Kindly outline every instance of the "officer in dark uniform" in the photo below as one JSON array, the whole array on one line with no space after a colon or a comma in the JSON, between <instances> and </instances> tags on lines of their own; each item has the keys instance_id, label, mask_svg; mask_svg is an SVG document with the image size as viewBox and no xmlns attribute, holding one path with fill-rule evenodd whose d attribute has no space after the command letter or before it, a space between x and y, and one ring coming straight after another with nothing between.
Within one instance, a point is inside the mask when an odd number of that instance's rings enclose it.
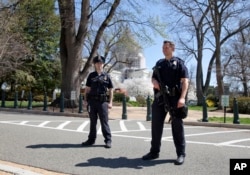
<instances>
[{"instance_id":1,"label":"officer in dark uniform","mask_svg":"<svg viewBox=\"0 0 250 175\"><path fill-rule=\"evenodd\" d=\"M108 122L108 108L112 108L113 90L113 85L109 75L107 73L103 72L103 66L105 62L105 58L101 56L96 56L93 60L95 71L89 74L88 78L87 79L85 91L85 97L86 101L83 103L87 105L87 107L90 119L90 132L88 138L88 140L82 143L82 146L89 146L94 144L96 139L97 131L96 126L98 117L99 117L102 130L102 133L105 139L104 141L105 143L105 147L107 148L111 148L111 131Z\"/></svg>"},{"instance_id":2,"label":"officer in dark uniform","mask_svg":"<svg viewBox=\"0 0 250 175\"><path fill-rule=\"evenodd\" d=\"M188 109L185 105L185 98L187 93L188 85L188 71L182 60L178 58L173 56L173 54L175 47L174 43L170 41L164 41L163 46L163 51L165 58L159 60L156 64L155 68L159 69L157 74L154 70L152 77L152 81L154 89L154 100L152 106L152 133L151 147L150 152L142 157L143 160L150 160L158 158L160 150L161 145L161 141L165 119L168 112L170 113L171 120L171 124L173 140L175 145L177 155L177 159L175 162L176 165L180 165L184 163L184 159L186 155L185 150L185 141L183 119L184 117L180 111L183 109ZM167 100L169 108L166 111L165 104L166 106L163 96L163 94L159 94L161 88L168 88L168 93ZM162 83L165 87L160 87Z\"/></svg>"}]
</instances>

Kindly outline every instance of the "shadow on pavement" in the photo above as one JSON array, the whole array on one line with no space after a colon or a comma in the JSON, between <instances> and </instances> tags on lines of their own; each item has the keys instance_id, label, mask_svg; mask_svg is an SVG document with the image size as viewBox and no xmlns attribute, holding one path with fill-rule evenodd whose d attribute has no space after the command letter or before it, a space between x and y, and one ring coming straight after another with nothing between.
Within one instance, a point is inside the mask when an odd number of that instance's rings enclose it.
<instances>
[{"instance_id":1,"label":"shadow on pavement","mask_svg":"<svg viewBox=\"0 0 250 175\"><path fill-rule=\"evenodd\" d=\"M86 162L80 163L75 165L75 166L80 167L82 167L97 166L115 169L116 168L128 168L141 169L144 167L154 166L156 165L168 163L173 163L176 161L172 159L164 160L159 160L147 161L140 159L142 158L129 159L125 157L113 158L108 158L99 157L90 159Z\"/></svg>"},{"instance_id":2,"label":"shadow on pavement","mask_svg":"<svg viewBox=\"0 0 250 175\"><path fill-rule=\"evenodd\" d=\"M60 148L64 149L69 148L82 148L81 144L69 144L65 143L63 144L44 144L30 145L25 147L28 148L36 149L40 148Z\"/></svg>"}]
</instances>

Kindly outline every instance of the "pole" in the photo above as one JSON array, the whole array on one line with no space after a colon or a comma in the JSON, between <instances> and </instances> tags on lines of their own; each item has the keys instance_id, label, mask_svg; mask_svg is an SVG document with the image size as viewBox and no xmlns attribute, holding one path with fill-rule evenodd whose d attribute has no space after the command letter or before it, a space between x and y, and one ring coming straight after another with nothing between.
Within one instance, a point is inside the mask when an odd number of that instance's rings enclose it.
<instances>
[{"instance_id":1,"label":"pole","mask_svg":"<svg viewBox=\"0 0 250 175\"><path fill-rule=\"evenodd\" d=\"M60 96L60 112L64 112L64 93L62 92Z\"/></svg>"},{"instance_id":2,"label":"pole","mask_svg":"<svg viewBox=\"0 0 250 175\"><path fill-rule=\"evenodd\" d=\"M224 106L224 123L226 123L226 106Z\"/></svg>"},{"instance_id":3,"label":"pole","mask_svg":"<svg viewBox=\"0 0 250 175\"><path fill-rule=\"evenodd\" d=\"M149 96L147 98L147 114L146 121L151 121L152 116L151 113L151 104Z\"/></svg>"},{"instance_id":4,"label":"pole","mask_svg":"<svg viewBox=\"0 0 250 175\"><path fill-rule=\"evenodd\" d=\"M18 108L18 92L16 90L15 94L14 103L14 108Z\"/></svg>"},{"instance_id":5,"label":"pole","mask_svg":"<svg viewBox=\"0 0 250 175\"><path fill-rule=\"evenodd\" d=\"M234 97L233 103L233 107L234 117L233 124L240 124L239 116L238 107L238 102L236 98Z\"/></svg>"},{"instance_id":6,"label":"pole","mask_svg":"<svg viewBox=\"0 0 250 175\"><path fill-rule=\"evenodd\" d=\"M83 101L82 94L80 94L79 97L79 113L83 113Z\"/></svg>"},{"instance_id":7,"label":"pole","mask_svg":"<svg viewBox=\"0 0 250 175\"><path fill-rule=\"evenodd\" d=\"M1 107L5 107L5 90L2 90L2 100Z\"/></svg>"},{"instance_id":8,"label":"pole","mask_svg":"<svg viewBox=\"0 0 250 175\"><path fill-rule=\"evenodd\" d=\"M204 97L203 95L203 117L202 122L208 122L207 108L206 99L205 95Z\"/></svg>"},{"instance_id":9,"label":"pole","mask_svg":"<svg viewBox=\"0 0 250 175\"><path fill-rule=\"evenodd\" d=\"M27 109L30 109L28 110L32 109L32 92L30 90L28 98L28 105Z\"/></svg>"},{"instance_id":10,"label":"pole","mask_svg":"<svg viewBox=\"0 0 250 175\"><path fill-rule=\"evenodd\" d=\"M123 108L122 115L122 119L126 119L125 120L127 119L127 115L126 102L126 98L124 93L123 100Z\"/></svg>"},{"instance_id":11,"label":"pole","mask_svg":"<svg viewBox=\"0 0 250 175\"><path fill-rule=\"evenodd\" d=\"M47 111L47 92L44 92L44 106L43 111Z\"/></svg>"}]
</instances>

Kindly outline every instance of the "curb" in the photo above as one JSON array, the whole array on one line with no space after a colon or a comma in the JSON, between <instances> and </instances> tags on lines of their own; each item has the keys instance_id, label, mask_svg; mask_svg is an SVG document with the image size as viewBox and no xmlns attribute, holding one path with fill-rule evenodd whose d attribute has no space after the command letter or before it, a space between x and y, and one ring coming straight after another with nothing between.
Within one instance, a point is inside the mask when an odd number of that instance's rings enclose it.
<instances>
[{"instance_id":1,"label":"curb","mask_svg":"<svg viewBox=\"0 0 250 175\"><path fill-rule=\"evenodd\" d=\"M78 117L85 118L89 116L85 113L74 113L58 112L43 111L37 110L32 110L22 109L6 108L0 108L0 111L11 112L15 113L30 114L48 115L57 116L75 117Z\"/></svg>"},{"instance_id":2,"label":"curb","mask_svg":"<svg viewBox=\"0 0 250 175\"><path fill-rule=\"evenodd\" d=\"M250 129L250 125L239 124L235 124L221 123L217 123L201 122L199 121L195 122L191 122L187 121L186 123L184 120L184 124L186 125L199 126L214 127L223 127L228 128L243 129Z\"/></svg>"},{"instance_id":3,"label":"curb","mask_svg":"<svg viewBox=\"0 0 250 175\"><path fill-rule=\"evenodd\" d=\"M4 172L9 173L16 175L41 175L43 174L33 172L31 171L26 170L21 168L17 168L12 166L1 164L0 165L0 170Z\"/></svg>"}]
</instances>

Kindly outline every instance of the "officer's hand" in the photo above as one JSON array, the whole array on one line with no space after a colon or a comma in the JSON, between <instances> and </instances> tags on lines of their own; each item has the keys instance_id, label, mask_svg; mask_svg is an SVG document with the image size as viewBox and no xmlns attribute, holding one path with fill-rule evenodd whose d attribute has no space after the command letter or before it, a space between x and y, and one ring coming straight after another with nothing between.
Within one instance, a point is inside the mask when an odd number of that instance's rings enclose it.
<instances>
[{"instance_id":1,"label":"officer's hand","mask_svg":"<svg viewBox=\"0 0 250 175\"><path fill-rule=\"evenodd\" d=\"M108 103L108 108L111 109L112 107L112 103Z\"/></svg>"},{"instance_id":2,"label":"officer's hand","mask_svg":"<svg viewBox=\"0 0 250 175\"><path fill-rule=\"evenodd\" d=\"M177 105L177 108L180 108L184 106L185 104L185 98L180 98Z\"/></svg>"},{"instance_id":3,"label":"officer's hand","mask_svg":"<svg viewBox=\"0 0 250 175\"><path fill-rule=\"evenodd\" d=\"M159 90L160 90L159 82L157 80L153 79L152 80L153 88Z\"/></svg>"},{"instance_id":4,"label":"officer's hand","mask_svg":"<svg viewBox=\"0 0 250 175\"><path fill-rule=\"evenodd\" d=\"M88 103L85 99L83 102L83 106L86 107L88 106Z\"/></svg>"}]
</instances>

